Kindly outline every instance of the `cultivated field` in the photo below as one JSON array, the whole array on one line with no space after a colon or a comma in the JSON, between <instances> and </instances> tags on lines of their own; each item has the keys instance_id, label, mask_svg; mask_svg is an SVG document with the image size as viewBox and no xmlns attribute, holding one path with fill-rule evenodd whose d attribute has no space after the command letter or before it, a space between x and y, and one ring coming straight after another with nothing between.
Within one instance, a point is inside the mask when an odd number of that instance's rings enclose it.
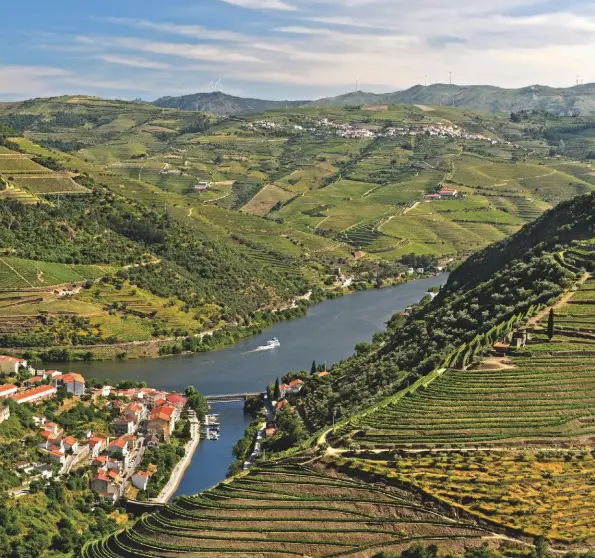
<instances>
[{"instance_id":1,"label":"cultivated field","mask_svg":"<svg viewBox=\"0 0 595 558\"><path fill-rule=\"evenodd\" d=\"M595 477L595 462L590 452L582 450L550 451L530 451L428 452L421 454L395 453L388 455L358 454L353 457L346 455L338 459L337 463L350 469L383 476L387 481L415 488L435 499L487 521L492 522L511 530L510 534L544 535L554 543L593 547L595 543L595 530L593 526L591 510L595 504L595 489L592 482Z\"/></svg>"},{"instance_id":2,"label":"cultivated field","mask_svg":"<svg viewBox=\"0 0 595 558\"><path fill-rule=\"evenodd\" d=\"M179 497L162 512L141 518L133 528L87 546L81 555L85 558L127 556L196 556L210 553L219 556L235 555L300 556L368 556L381 549L402 550L414 542L435 543L447 551L486 544L499 545L492 534L470 523L447 518L407 499L397 491L383 486L373 486L338 472L334 466L325 467L320 464L302 465L290 462L280 462L254 467L247 476L241 476L194 497Z\"/></svg>"}]
</instances>

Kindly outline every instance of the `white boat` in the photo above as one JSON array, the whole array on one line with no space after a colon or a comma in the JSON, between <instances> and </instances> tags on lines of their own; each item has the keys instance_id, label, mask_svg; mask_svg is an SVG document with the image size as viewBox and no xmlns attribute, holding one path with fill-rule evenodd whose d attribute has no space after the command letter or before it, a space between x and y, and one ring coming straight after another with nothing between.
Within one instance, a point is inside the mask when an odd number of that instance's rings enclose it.
<instances>
[{"instance_id":1,"label":"white boat","mask_svg":"<svg viewBox=\"0 0 595 558\"><path fill-rule=\"evenodd\" d=\"M279 340L275 337L271 340L267 341L267 347L272 348L276 348L280 346L280 344Z\"/></svg>"}]
</instances>

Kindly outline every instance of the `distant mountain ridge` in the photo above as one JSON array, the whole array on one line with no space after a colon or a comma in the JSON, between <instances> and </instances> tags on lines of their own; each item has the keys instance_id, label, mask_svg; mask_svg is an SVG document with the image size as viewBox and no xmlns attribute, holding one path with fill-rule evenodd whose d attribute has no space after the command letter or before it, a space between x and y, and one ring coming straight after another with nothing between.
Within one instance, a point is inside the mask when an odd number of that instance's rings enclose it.
<instances>
[{"instance_id":1,"label":"distant mountain ridge","mask_svg":"<svg viewBox=\"0 0 595 558\"><path fill-rule=\"evenodd\" d=\"M378 94L359 91L312 101L274 101L236 97L219 92L211 93L200 93L178 97L162 97L152 103L160 107L203 111L224 116L257 113L272 109L289 108L312 105L317 106L338 106L376 104L409 104L444 105L495 112L514 112L522 110L544 110L558 115L595 114L595 84L587 84L566 88L555 88L537 85L516 89L507 89L494 86L463 86L444 84L434 84L429 86L417 85L406 90L382 94Z\"/></svg>"},{"instance_id":2,"label":"distant mountain ridge","mask_svg":"<svg viewBox=\"0 0 595 558\"><path fill-rule=\"evenodd\" d=\"M199 93L175 97L163 97L156 100L152 104L164 108L174 108L184 110L193 110L206 112L222 116L227 116L241 114L257 113L275 109L286 108L291 108L309 104L309 101L275 101L237 97L218 92L211 93Z\"/></svg>"}]
</instances>

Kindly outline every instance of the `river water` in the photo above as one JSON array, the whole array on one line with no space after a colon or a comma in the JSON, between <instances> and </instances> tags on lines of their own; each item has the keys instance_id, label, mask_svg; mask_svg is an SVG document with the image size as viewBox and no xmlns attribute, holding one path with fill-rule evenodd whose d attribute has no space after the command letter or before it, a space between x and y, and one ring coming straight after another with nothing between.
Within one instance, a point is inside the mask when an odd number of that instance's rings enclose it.
<instances>
[{"instance_id":1,"label":"river water","mask_svg":"<svg viewBox=\"0 0 595 558\"><path fill-rule=\"evenodd\" d=\"M309 370L313 360L320 364L326 362L330 365L351 355L356 344L363 341L371 341L373 334L383 330L386 323L393 314L420 300L430 287L445 284L447 273L436 276L385 289L365 291L324 302L309 309L307 317L274 325L266 330L262 335L245 339L235 345L212 352L160 358L151 360L103 361L56 366L57 369L64 370L69 367L85 376L116 382L123 379L146 382L152 388L181 391L193 384L204 395L263 391L268 384L289 371ZM217 441L201 441L175 495L196 493L212 486L225 478L226 471L233 460L231 450L250 422L250 417L244 415L242 403L213 404L213 412L220 414L221 438ZM254 351L276 336L282 345L272 351Z\"/></svg>"}]
</instances>

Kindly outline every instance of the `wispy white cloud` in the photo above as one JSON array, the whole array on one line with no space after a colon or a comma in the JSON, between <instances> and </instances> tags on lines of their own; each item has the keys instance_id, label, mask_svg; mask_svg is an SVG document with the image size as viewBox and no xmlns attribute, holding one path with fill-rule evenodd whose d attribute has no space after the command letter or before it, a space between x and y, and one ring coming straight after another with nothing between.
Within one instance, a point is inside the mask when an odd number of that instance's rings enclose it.
<instances>
[{"instance_id":1,"label":"wispy white cloud","mask_svg":"<svg viewBox=\"0 0 595 558\"><path fill-rule=\"evenodd\" d=\"M283 0L219 0L221 1L239 7L257 10L269 10L292 11L298 11L297 7Z\"/></svg>"},{"instance_id":2,"label":"wispy white cloud","mask_svg":"<svg viewBox=\"0 0 595 558\"><path fill-rule=\"evenodd\" d=\"M61 79L71 75L69 71L60 68L32 66L5 65L0 67L0 95L12 95L17 96L30 95L31 91L42 92L41 94L49 94L53 89L53 85Z\"/></svg>"},{"instance_id":3,"label":"wispy white cloud","mask_svg":"<svg viewBox=\"0 0 595 558\"><path fill-rule=\"evenodd\" d=\"M143 69L166 70L171 70L175 68L173 65L151 60L145 58L128 56L111 54L101 54L96 57L97 59L108 63Z\"/></svg>"}]
</instances>

